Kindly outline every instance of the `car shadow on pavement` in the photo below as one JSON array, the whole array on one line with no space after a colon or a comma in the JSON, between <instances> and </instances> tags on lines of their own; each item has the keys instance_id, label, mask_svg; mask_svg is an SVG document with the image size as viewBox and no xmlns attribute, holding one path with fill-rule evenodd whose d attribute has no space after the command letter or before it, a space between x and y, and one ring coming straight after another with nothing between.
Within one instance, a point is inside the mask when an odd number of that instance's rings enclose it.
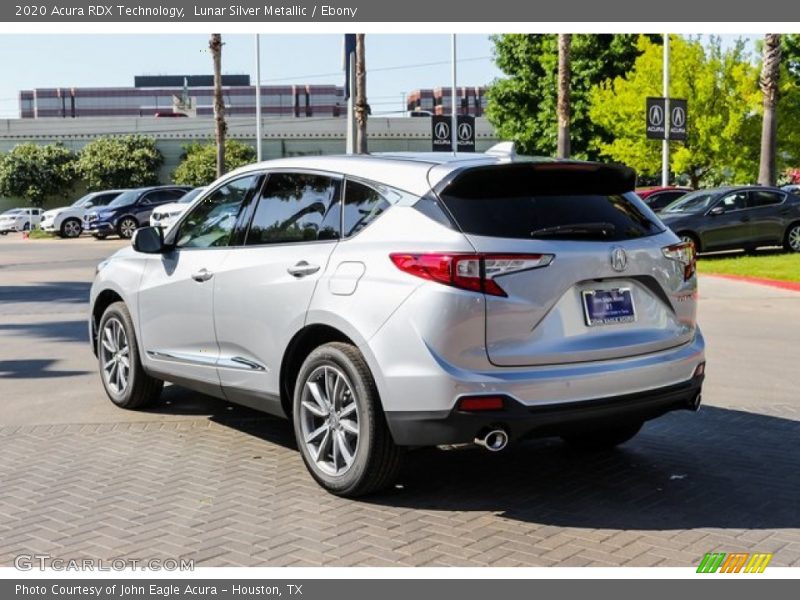
<instances>
[{"instance_id":1,"label":"car shadow on pavement","mask_svg":"<svg viewBox=\"0 0 800 600\"><path fill-rule=\"evenodd\" d=\"M409 453L407 465L394 490L362 500L369 503L436 511L488 511L508 519L563 527L656 530L699 528L775 529L800 527L800 421L716 407L704 407L699 414L674 413L646 425L638 437L618 449L591 454L574 452L557 440L536 440L510 445L507 450L494 455L479 449L446 452L430 449Z\"/></svg>"},{"instance_id":2,"label":"car shadow on pavement","mask_svg":"<svg viewBox=\"0 0 800 600\"><path fill-rule=\"evenodd\" d=\"M0 360L0 379L37 379L52 378L71 377L89 374L89 371L75 370L62 370L50 368L58 361L54 359L23 359L19 360Z\"/></svg>"},{"instance_id":3,"label":"car shadow on pavement","mask_svg":"<svg viewBox=\"0 0 800 600\"><path fill-rule=\"evenodd\" d=\"M20 323L0 324L0 335L5 333L15 336L21 336L29 339L33 338L55 342L75 342L88 344L88 326L86 320L71 320L67 321L55 321L35 323ZM87 351L91 351L87 344Z\"/></svg>"},{"instance_id":4,"label":"car shadow on pavement","mask_svg":"<svg viewBox=\"0 0 800 600\"><path fill-rule=\"evenodd\" d=\"M91 282L46 282L29 285L0 285L0 303L52 302L88 304Z\"/></svg>"}]
</instances>

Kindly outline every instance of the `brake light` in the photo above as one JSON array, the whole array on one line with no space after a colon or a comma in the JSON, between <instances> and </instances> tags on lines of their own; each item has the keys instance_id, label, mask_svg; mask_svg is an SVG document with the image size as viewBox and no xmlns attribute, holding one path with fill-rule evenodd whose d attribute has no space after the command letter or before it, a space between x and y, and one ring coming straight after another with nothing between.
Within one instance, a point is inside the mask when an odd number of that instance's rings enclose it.
<instances>
[{"instance_id":1,"label":"brake light","mask_svg":"<svg viewBox=\"0 0 800 600\"><path fill-rule=\"evenodd\" d=\"M498 296L507 296L506 292L500 287L494 278L516 272L549 266L555 256L551 254L493 254L463 253L392 253L389 258L400 270L418 277L462 289Z\"/></svg>"},{"instance_id":2,"label":"brake light","mask_svg":"<svg viewBox=\"0 0 800 600\"><path fill-rule=\"evenodd\" d=\"M662 248L663 255L667 258L679 262L684 267L684 281L689 280L694 274L696 270L696 250L693 242L689 241Z\"/></svg>"}]
</instances>

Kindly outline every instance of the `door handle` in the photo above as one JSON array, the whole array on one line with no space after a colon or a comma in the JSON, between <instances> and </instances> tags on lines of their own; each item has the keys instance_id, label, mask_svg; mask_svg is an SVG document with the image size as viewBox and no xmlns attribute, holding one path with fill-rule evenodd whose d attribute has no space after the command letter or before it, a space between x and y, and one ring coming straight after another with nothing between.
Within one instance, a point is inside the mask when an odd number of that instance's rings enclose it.
<instances>
[{"instance_id":1,"label":"door handle","mask_svg":"<svg viewBox=\"0 0 800 600\"><path fill-rule=\"evenodd\" d=\"M213 277L213 273L204 268L203 268L198 271L192 274L192 279L198 282L203 282L207 281Z\"/></svg>"},{"instance_id":2,"label":"door handle","mask_svg":"<svg viewBox=\"0 0 800 600\"><path fill-rule=\"evenodd\" d=\"M287 272L297 278L301 278L311 274L315 273L320 270L320 265L311 264L305 261L300 261L291 267L287 268Z\"/></svg>"}]
</instances>

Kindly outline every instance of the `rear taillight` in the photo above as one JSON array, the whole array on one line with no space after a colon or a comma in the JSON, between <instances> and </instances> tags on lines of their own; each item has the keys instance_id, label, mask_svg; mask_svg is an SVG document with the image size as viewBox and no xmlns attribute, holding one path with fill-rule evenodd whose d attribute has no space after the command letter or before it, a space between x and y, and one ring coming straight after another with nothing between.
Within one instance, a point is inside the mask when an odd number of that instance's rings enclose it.
<instances>
[{"instance_id":1,"label":"rear taillight","mask_svg":"<svg viewBox=\"0 0 800 600\"><path fill-rule=\"evenodd\" d=\"M418 277L462 289L498 296L508 296L498 284L495 278L503 275L548 266L555 256L551 254L477 254L455 253L394 253L389 255L392 261L400 270Z\"/></svg>"},{"instance_id":2,"label":"rear taillight","mask_svg":"<svg viewBox=\"0 0 800 600\"><path fill-rule=\"evenodd\" d=\"M663 255L667 258L678 262L683 266L684 272L684 280L690 279L694 274L696 270L696 250L693 242L689 241L662 248Z\"/></svg>"}]
</instances>

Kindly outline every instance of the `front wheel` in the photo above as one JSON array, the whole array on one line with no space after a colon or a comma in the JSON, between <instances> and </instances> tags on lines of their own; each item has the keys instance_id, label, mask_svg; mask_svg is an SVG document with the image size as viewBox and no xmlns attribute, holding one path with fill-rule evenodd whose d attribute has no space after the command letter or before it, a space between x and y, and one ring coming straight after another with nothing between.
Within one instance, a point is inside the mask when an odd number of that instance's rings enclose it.
<instances>
[{"instance_id":1,"label":"front wheel","mask_svg":"<svg viewBox=\"0 0 800 600\"><path fill-rule=\"evenodd\" d=\"M131 239L134 233L138 226L138 224L134 218L126 217L119 222L118 227L118 233L121 238L127 239Z\"/></svg>"},{"instance_id":2,"label":"front wheel","mask_svg":"<svg viewBox=\"0 0 800 600\"><path fill-rule=\"evenodd\" d=\"M110 400L119 407L130 409L141 408L158 400L163 386L163 382L148 375L144 370L140 360L133 323L129 312L124 302L115 302L107 308L100 320L97 337L97 353L102 383Z\"/></svg>"},{"instance_id":3,"label":"front wheel","mask_svg":"<svg viewBox=\"0 0 800 600\"><path fill-rule=\"evenodd\" d=\"M788 229L785 237L785 241L784 245L787 250L793 252L800 252L800 223L795 223Z\"/></svg>"},{"instance_id":4,"label":"front wheel","mask_svg":"<svg viewBox=\"0 0 800 600\"><path fill-rule=\"evenodd\" d=\"M351 345L342 343L330 343L317 348L305 360L298 375L293 397L293 417L295 434L302 457L310 473L319 484L333 494L348 497L360 496L385 488L393 482L401 466L403 452L393 441L384 417L375 383L367 365L359 351Z\"/></svg>"},{"instance_id":5,"label":"front wheel","mask_svg":"<svg viewBox=\"0 0 800 600\"><path fill-rule=\"evenodd\" d=\"M81 222L77 219L71 218L65 220L62 224L60 228L60 233L61 237L66 238L75 238L79 237L82 231L82 227Z\"/></svg>"},{"instance_id":6,"label":"front wheel","mask_svg":"<svg viewBox=\"0 0 800 600\"><path fill-rule=\"evenodd\" d=\"M633 438L640 430L643 424L642 422L636 422L630 424L604 428L586 432L579 434L573 434L562 436L562 439L570 446L579 450L600 450L609 449L622 444Z\"/></svg>"}]
</instances>

